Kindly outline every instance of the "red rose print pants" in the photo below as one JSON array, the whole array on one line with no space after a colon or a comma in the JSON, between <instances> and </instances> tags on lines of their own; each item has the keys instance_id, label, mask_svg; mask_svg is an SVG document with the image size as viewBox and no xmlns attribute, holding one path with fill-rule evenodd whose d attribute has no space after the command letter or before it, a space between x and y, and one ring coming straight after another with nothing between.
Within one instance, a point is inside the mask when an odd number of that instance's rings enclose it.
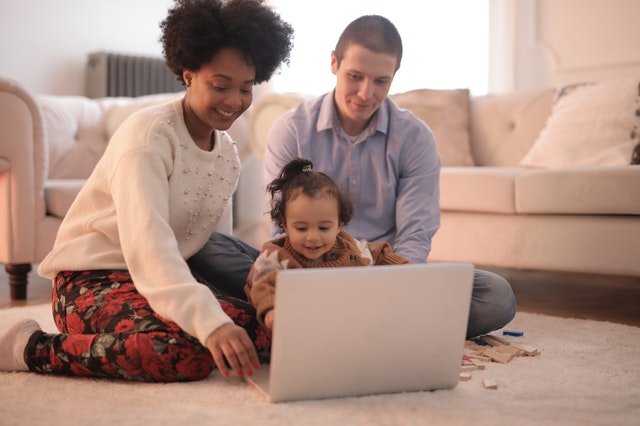
<instances>
[{"instance_id":1,"label":"red rose print pants","mask_svg":"<svg viewBox=\"0 0 640 426\"><path fill-rule=\"evenodd\" d=\"M61 334L36 333L29 341L25 354L26 363L32 371L80 376L119 378L140 381L187 381L205 379L215 366L210 352L196 339L183 331L174 323L163 318L154 312L145 298L138 293L127 271L84 271L80 272L60 272L55 279L53 287L53 314L56 325ZM254 344L262 362L268 362L270 346L270 331L257 322L254 308L246 301L226 296L215 295L223 309L235 323L247 331Z\"/></svg>"}]
</instances>

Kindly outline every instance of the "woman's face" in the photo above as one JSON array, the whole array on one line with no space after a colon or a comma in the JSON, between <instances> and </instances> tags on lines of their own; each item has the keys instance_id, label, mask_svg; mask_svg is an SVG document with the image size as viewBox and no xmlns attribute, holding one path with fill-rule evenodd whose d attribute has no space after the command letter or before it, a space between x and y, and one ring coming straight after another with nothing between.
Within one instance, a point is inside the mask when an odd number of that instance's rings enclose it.
<instances>
[{"instance_id":1,"label":"woman's face","mask_svg":"<svg viewBox=\"0 0 640 426\"><path fill-rule=\"evenodd\" d=\"M209 63L204 64L201 68L195 71L185 70L182 76L187 84L185 99L185 110L187 114L187 126L193 126L198 127L190 130L197 132L215 130L227 130L239 116L247 110L252 102L252 93L255 77L255 67L248 63L242 52L234 48L225 48L218 52Z\"/></svg>"}]
</instances>

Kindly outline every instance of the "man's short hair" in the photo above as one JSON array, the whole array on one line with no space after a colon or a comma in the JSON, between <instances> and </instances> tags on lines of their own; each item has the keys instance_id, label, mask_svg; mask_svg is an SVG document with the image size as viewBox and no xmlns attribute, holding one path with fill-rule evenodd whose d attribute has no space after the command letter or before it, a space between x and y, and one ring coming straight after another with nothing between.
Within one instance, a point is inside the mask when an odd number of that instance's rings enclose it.
<instances>
[{"instance_id":1,"label":"man's short hair","mask_svg":"<svg viewBox=\"0 0 640 426\"><path fill-rule=\"evenodd\" d=\"M397 58L396 72L399 69L403 53L402 40L400 35L397 29L391 21L384 17L379 15L364 15L351 22L344 30L339 38L334 51L338 64L339 65L348 46L352 44L358 44L376 53L382 53L389 54Z\"/></svg>"}]
</instances>

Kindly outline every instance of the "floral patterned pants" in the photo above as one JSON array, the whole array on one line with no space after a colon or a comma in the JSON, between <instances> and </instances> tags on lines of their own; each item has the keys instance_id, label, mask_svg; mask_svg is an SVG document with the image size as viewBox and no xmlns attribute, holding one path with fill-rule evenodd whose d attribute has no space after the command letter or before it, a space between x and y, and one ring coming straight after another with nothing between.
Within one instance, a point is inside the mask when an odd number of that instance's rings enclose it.
<instances>
[{"instance_id":1,"label":"floral patterned pants","mask_svg":"<svg viewBox=\"0 0 640 426\"><path fill-rule=\"evenodd\" d=\"M54 280L52 306L55 323L61 334L36 333L31 339L25 352L25 359L31 371L82 376L119 378L140 381L187 381L205 379L215 366L210 352L198 340L184 332L174 323L163 318L154 312L145 298L137 292L128 271L104 271L60 272ZM254 309L249 302L226 296L216 295L223 309L235 323L245 329L254 343L261 361L267 362L270 348L270 331L257 322Z\"/></svg>"}]
</instances>

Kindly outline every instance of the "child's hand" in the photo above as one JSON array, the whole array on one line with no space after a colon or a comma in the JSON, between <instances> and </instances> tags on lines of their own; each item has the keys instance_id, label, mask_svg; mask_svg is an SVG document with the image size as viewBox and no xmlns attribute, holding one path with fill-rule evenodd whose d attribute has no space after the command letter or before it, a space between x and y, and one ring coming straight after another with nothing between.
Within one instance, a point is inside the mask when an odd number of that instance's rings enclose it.
<instances>
[{"instance_id":1,"label":"child's hand","mask_svg":"<svg viewBox=\"0 0 640 426\"><path fill-rule=\"evenodd\" d=\"M274 317L274 309L270 309L265 316L264 321L267 328L272 329L273 329Z\"/></svg>"}]
</instances>

